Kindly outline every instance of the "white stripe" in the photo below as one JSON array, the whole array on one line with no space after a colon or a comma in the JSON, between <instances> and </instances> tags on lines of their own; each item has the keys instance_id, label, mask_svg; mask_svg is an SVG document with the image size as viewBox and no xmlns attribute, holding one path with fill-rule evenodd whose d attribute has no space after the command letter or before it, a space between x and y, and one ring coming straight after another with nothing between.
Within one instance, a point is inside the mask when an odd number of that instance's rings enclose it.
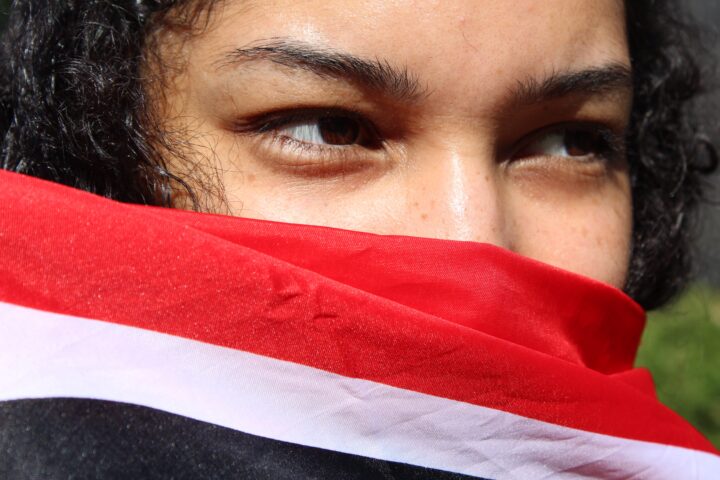
<instances>
[{"instance_id":1,"label":"white stripe","mask_svg":"<svg viewBox=\"0 0 720 480\"><path fill-rule=\"evenodd\" d=\"M491 409L339 375L293 363L144 330L61 315L0 303L0 400L55 397L69 397L102 399L143 405L268 438L364 456L490 478L507 479L547 478L612 478L693 479L718 478L720 460L717 456L692 450L618 438L563 427Z\"/></svg>"}]
</instances>

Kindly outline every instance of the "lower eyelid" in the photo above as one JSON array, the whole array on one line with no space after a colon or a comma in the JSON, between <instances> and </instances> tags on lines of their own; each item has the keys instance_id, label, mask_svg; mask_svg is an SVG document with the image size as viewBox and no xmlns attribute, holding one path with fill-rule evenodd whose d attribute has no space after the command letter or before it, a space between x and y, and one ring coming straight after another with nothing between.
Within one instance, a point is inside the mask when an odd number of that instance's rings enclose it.
<instances>
[{"instance_id":1,"label":"lower eyelid","mask_svg":"<svg viewBox=\"0 0 720 480\"><path fill-rule=\"evenodd\" d=\"M584 131L599 136L602 143L598 149L590 155L578 156L570 156L566 157L576 161L599 160L612 161L624 156L625 150L625 136L604 125L582 124L567 124L567 126L555 126L539 130L525 137L526 139L518 146L513 149L508 157L515 161L523 159L525 157L516 157L526 149L542 140L544 136L549 136L555 133L573 131L580 132ZM545 157L551 157L554 155L544 155L541 153L527 155L528 158ZM554 156L560 158L562 156Z\"/></svg>"},{"instance_id":2,"label":"lower eyelid","mask_svg":"<svg viewBox=\"0 0 720 480\"><path fill-rule=\"evenodd\" d=\"M587 161L579 161L561 157L553 158L530 158L504 164L504 172L508 177L508 181L515 182L520 182L527 187L531 185L542 186L549 191L569 188L573 186L582 185L593 188L605 182L613 170L609 163L605 160Z\"/></svg>"},{"instance_id":3,"label":"lower eyelid","mask_svg":"<svg viewBox=\"0 0 720 480\"><path fill-rule=\"evenodd\" d=\"M295 154L312 155L328 155L347 154L348 151L359 147L355 146L335 145L324 145L301 141L289 136L275 133L270 141L278 146L277 148L289 149L293 150Z\"/></svg>"},{"instance_id":4,"label":"lower eyelid","mask_svg":"<svg viewBox=\"0 0 720 480\"><path fill-rule=\"evenodd\" d=\"M345 175L373 169L385 168L388 163L387 156L381 151L374 151L355 146L328 146L305 143L286 136L279 135L275 133L260 134L266 138L258 138L253 150L255 157L261 159L265 165L272 169L299 176L316 177L329 177Z\"/></svg>"}]
</instances>

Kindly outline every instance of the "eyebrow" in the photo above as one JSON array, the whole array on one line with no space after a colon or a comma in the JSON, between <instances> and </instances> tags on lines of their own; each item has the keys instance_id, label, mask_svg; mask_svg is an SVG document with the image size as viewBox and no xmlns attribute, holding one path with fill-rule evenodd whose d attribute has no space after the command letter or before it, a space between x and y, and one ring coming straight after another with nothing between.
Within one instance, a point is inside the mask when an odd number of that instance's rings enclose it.
<instances>
[{"instance_id":1,"label":"eyebrow","mask_svg":"<svg viewBox=\"0 0 720 480\"><path fill-rule=\"evenodd\" d=\"M307 71L321 77L349 81L398 101L412 101L427 94L427 89L421 86L417 76L413 75L406 67L399 68L380 58L369 60L351 54L313 45L299 41L282 38L273 38L252 43L247 46L235 49L223 55L217 63L219 68L235 67L254 62L267 61L289 68ZM511 88L509 97L514 106L536 104L573 95L607 95L632 91L633 77L630 67L620 63L609 64L575 71L562 72L557 71L543 78L529 77L519 81Z\"/></svg>"},{"instance_id":2,"label":"eyebrow","mask_svg":"<svg viewBox=\"0 0 720 480\"><path fill-rule=\"evenodd\" d=\"M610 64L576 71L562 72L555 72L541 79L530 77L520 81L511 89L510 97L515 105L530 105L544 102L573 95L592 95L596 96L630 92L633 87L633 76L631 68L623 64L617 63Z\"/></svg>"},{"instance_id":3,"label":"eyebrow","mask_svg":"<svg viewBox=\"0 0 720 480\"><path fill-rule=\"evenodd\" d=\"M424 91L419 82L405 67L399 68L379 59L370 60L346 53L318 47L301 42L276 38L255 43L245 47L235 49L223 56L218 63L220 68L236 66L255 61L269 61L285 67L304 70L319 76L349 81L399 101L412 101L423 95Z\"/></svg>"}]
</instances>

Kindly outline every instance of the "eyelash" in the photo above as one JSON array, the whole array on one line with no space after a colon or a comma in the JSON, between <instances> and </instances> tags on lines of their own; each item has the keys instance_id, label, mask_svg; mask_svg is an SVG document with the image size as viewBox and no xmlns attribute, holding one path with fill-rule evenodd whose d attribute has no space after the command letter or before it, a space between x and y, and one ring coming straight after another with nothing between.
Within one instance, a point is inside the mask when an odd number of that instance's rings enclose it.
<instances>
[{"instance_id":1,"label":"eyelash","mask_svg":"<svg viewBox=\"0 0 720 480\"><path fill-rule=\"evenodd\" d=\"M319 173L331 173L323 170L340 170L344 171L370 164L372 160L367 158L369 154L381 151L385 143L374 124L361 113L346 109L301 109L289 111L279 111L263 115L243 125L235 126L236 132L265 137L266 147L278 148L283 151L279 156L292 156L289 160L278 163L284 167L289 167L300 173L314 174ZM322 117L331 117L348 118L357 122L372 142L365 145L354 144L348 145L323 145L300 141L279 133L285 127L305 121L317 120Z\"/></svg>"},{"instance_id":2,"label":"eyelash","mask_svg":"<svg viewBox=\"0 0 720 480\"><path fill-rule=\"evenodd\" d=\"M335 171L344 171L369 165L375 160L368 157L380 151L386 146L386 142L372 122L361 113L346 109L298 109L300 110L280 111L263 115L243 125L236 126L236 132L262 136L270 135L265 141L267 146L278 149L283 152L275 155L284 159L277 164L303 173L312 174L322 173L331 174ZM594 162L611 163L625 157L625 136L609 126L594 122L567 122L546 127L524 136L507 157L510 162L526 160L530 157L516 157L519 153L541 139L556 133L576 133L594 135L597 141L598 148L589 155L559 157L564 160L585 163ZM301 141L280 133L283 128L306 121L319 121L322 117L351 119L356 122L371 142L364 144L334 145L325 145ZM531 158L543 157L548 155L535 155Z\"/></svg>"},{"instance_id":3,"label":"eyelash","mask_svg":"<svg viewBox=\"0 0 720 480\"><path fill-rule=\"evenodd\" d=\"M576 162L596 160L610 163L626 157L626 138L624 133L619 133L614 129L606 125L594 122L567 122L543 128L527 135L512 151L509 157L514 160L523 160L517 157L524 149L541 139L546 138L553 134L560 133L576 133L594 135L598 146L591 155L564 157Z\"/></svg>"}]
</instances>

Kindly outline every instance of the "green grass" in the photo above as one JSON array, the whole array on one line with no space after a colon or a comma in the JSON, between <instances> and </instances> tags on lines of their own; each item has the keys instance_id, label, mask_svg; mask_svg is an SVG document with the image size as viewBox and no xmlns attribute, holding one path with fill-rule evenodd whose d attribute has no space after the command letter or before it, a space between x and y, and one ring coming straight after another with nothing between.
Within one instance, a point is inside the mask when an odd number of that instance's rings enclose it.
<instances>
[{"instance_id":1,"label":"green grass","mask_svg":"<svg viewBox=\"0 0 720 480\"><path fill-rule=\"evenodd\" d=\"M638 357L638 365L648 367L654 375L660 400L685 418L707 436L716 446L720 448L720 291L701 285L695 285L671 306L650 315Z\"/></svg>"}]
</instances>

